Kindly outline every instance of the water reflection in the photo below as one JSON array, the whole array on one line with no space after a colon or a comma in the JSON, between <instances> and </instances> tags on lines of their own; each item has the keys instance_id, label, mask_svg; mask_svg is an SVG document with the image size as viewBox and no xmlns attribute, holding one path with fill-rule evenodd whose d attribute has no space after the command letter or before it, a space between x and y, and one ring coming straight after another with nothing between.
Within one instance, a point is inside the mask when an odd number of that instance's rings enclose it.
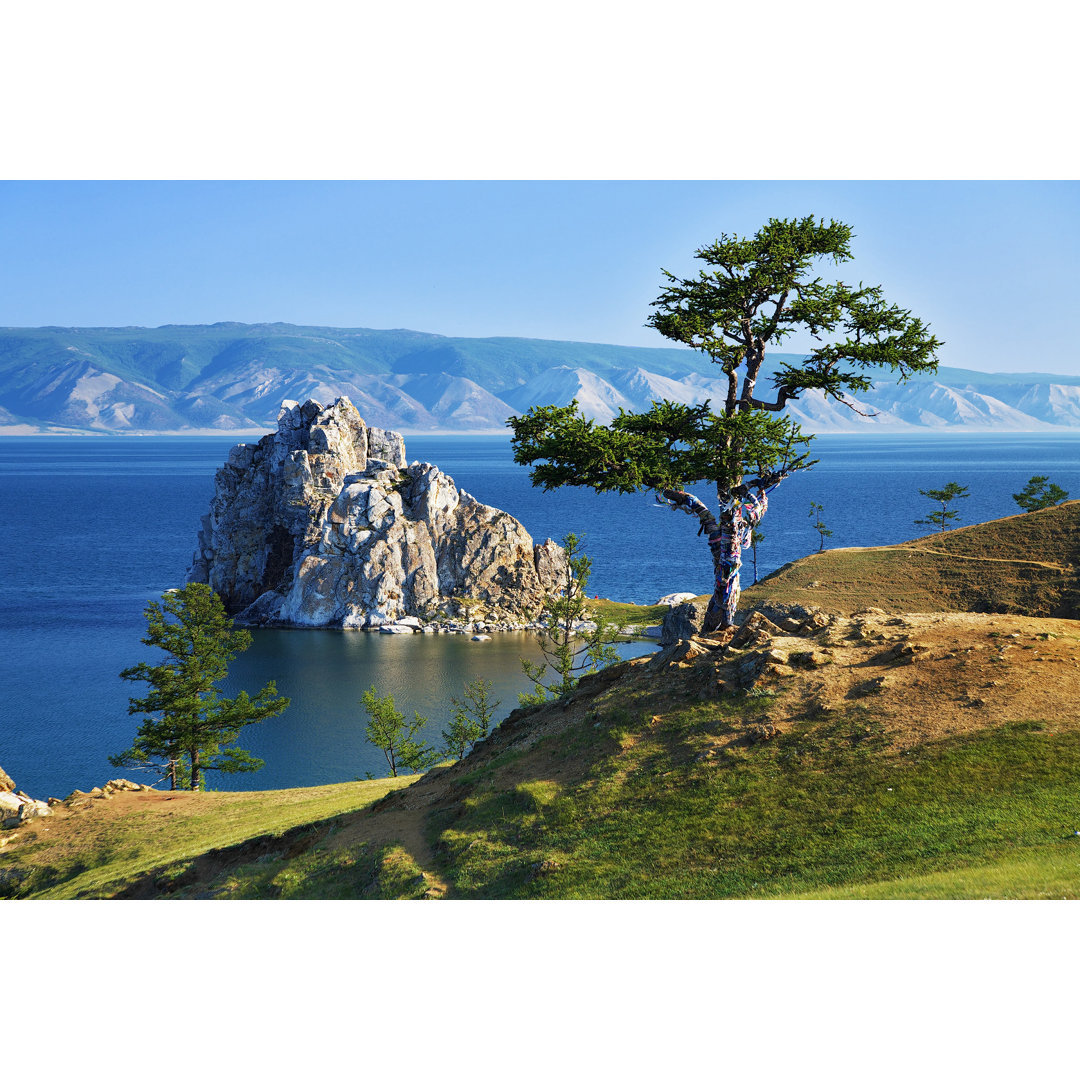
<instances>
[{"instance_id":1,"label":"water reflection","mask_svg":"<svg viewBox=\"0 0 1080 1080\"><path fill-rule=\"evenodd\" d=\"M254 692L271 679L292 702L287 712L245 730L239 744L267 762L259 773L234 776L210 773L209 785L222 790L266 789L347 781L371 773L384 776L387 768L381 752L365 741L364 728L368 718L360 702L361 694L373 684L380 695L393 694L396 707L410 718L414 710L429 719L424 738L441 744L441 731L450 719L452 695L460 698L464 684L478 677L492 682L492 696L502 702L495 715L501 721L517 703L517 693L530 687L521 672L520 657L536 662L541 656L536 635L524 632L495 633L490 641L473 643L467 635L387 635L360 632L261 630L253 632L253 646L234 660L223 689L230 697L242 690ZM623 658L646 654L655 647L643 641L619 645Z\"/></svg>"}]
</instances>

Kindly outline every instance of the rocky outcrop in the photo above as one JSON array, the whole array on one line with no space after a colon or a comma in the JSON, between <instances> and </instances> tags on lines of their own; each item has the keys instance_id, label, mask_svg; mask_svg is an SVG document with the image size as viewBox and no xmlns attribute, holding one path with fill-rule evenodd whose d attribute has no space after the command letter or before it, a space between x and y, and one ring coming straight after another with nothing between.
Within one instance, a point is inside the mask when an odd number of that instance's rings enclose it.
<instances>
[{"instance_id":1,"label":"rocky outcrop","mask_svg":"<svg viewBox=\"0 0 1080 1080\"><path fill-rule=\"evenodd\" d=\"M701 633L709 601L708 599L698 601L691 599L691 601L674 604L664 616L660 638L662 645L669 645L681 640L686 640Z\"/></svg>"},{"instance_id":2,"label":"rocky outcrop","mask_svg":"<svg viewBox=\"0 0 1080 1080\"><path fill-rule=\"evenodd\" d=\"M17 827L34 818L49 815L51 811L46 801L35 799L24 792L16 790L16 785L8 774L0 767L0 827L5 829Z\"/></svg>"},{"instance_id":3,"label":"rocky outcrop","mask_svg":"<svg viewBox=\"0 0 1080 1080\"><path fill-rule=\"evenodd\" d=\"M538 617L544 598L556 589L566 556L551 540L537 546L521 524L508 514L480 503L432 464L407 463L401 434L367 426L348 398L342 397L326 408L314 401L282 403L277 432L252 445L238 444L217 474L210 513L204 517L189 581L208 582L240 624L377 629L411 617L425 623L462 619L471 624L522 626Z\"/></svg>"}]
</instances>

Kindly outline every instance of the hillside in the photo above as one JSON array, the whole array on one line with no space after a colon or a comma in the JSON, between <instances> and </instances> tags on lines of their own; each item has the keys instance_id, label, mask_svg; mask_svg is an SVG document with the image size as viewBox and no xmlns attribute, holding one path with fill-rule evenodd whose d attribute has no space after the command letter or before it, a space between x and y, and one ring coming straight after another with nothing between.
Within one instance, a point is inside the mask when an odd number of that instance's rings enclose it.
<instances>
[{"instance_id":1,"label":"hillside","mask_svg":"<svg viewBox=\"0 0 1080 1080\"><path fill-rule=\"evenodd\" d=\"M935 534L892 546L825 550L784 566L744 592L742 602L747 608L764 599L789 603L815 604L829 611L848 612L873 605L888 612L963 611L1008 613L1080 619L1080 501L1074 500L1059 506Z\"/></svg>"},{"instance_id":2,"label":"hillside","mask_svg":"<svg viewBox=\"0 0 1080 1080\"><path fill-rule=\"evenodd\" d=\"M923 607L923 613L898 612L895 605L932 598L937 582L953 581L952 603L977 596L970 578L949 579L928 539L874 551L875 564L860 563L865 551L831 552L837 579L813 586L813 608L794 575L824 564L817 555L778 572L748 599L758 605L732 640L695 638L589 676L567 699L514 712L461 763L440 767L392 792L385 781L240 795L116 791L77 796L52 816L4 834L0 886L8 895L212 898L462 898L985 897L1080 897L1080 854L1075 794L1080 778L1080 620ZM946 558L984 566L1002 561L1032 597L1041 594L1019 571L1036 539L1046 568L1075 573L1076 502L1054 509L950 533ZM902 569L904 580L876 604L851 613L860 568L871 564L882 583ZM1044 581L1043 607L1061 603L1073 585Z\"/></svg>"},{"instance_id":3,"label":"hillside","mask_svg":"<svg viewBox=\"0 0 1080 1080\"><path fill-rule=\"evenodd\" d=\"M454 338L408 330L382 330L266 324L217 323L212 325L108 328L0 328L0 432L137 432L256 431L273 427L281 400L351 398L370 424L405 431L504 431L507 417L536 405L565 404L575 397L587 414L606 423L621 409L641 410L660 397L692 404L724 396L715 365L691 349L638 347L518 338ZM934 376L916 376L900 387L886 378L855 402L864 416L809 391L786 410L810 432L953 427L1001 430L1042 430L1080 426L1080 378L1047 374L994 374L944 367ZM798 362L794 354L772 354L762 375L765 380L784 360Z\"/></svg>"}]
</instances>

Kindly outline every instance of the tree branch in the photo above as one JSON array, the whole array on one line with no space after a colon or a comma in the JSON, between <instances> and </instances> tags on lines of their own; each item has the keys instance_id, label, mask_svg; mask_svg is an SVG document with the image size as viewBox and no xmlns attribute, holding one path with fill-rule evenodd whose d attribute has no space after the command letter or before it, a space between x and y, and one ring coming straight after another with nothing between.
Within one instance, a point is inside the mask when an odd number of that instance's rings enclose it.
<instances>
[{"instance_id":1,"label":"tree branch","mask_svg":"<svg viewBox=\"0 0 1080 1080\"><path fill-rule=\"evenodd\" d=\"M751 397L749 400L749 405L757 409L775 412L781 411L785 407L787 400L798 400L798 394L793 393L786 388L782 387L778 389L778 396L776 402L767 402Z\"/></svg>"}]
</instances>

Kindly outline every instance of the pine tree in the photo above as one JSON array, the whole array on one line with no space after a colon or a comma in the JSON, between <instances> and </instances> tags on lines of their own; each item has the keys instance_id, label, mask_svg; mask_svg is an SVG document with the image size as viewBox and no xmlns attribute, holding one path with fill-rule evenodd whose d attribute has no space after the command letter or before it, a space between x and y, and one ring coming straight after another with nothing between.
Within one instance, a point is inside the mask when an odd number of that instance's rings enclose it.
<instances>
[{"instance_id":1,"label":"pine tree","mask_svg":"<svg viewBox=\"0 0 1080 1080\"><path fill-rule=\"evenodd\" d=\"M400 767L413 772L423 772L432 766L441 756L437 750L418 737L418 733L425 727L428 721L414 710L414 721L406 722L404 714L396 710L393 695L379 697L373 684L362 696L362 703L369 716L365 731L367 739L383 752L390 770L390 775L396 777Z\"/></svg>"},{"instance_id":2,"label":"pine tree","mask_svg":"<svg viewBox=\"0 0 1080 1080\"><path fill-rule=\"evenodd\" d=\"M591 571L591 559L581 552L581 540L571 532L561 541L566 557L559 594L545 601L546 628L539 636L545 660L536 664L521 658L524 675L535 685L533 691L518 693L521 705L537 704L570 693L582 675L618 661L618 653L613 644L619 628L603 622L587 627L587 587Z\"/></svg>"},{"instance_id":3,"label":"pine tree","mask_svg":"<svg viewBox=\"0 0 1080 1080\"><path fill-rule=\"evenodd\" d=\"M249 632L235 629L219 597L204 583L190 583L182 589L172 590L144 610L149 628L143 644L162 649L169 658L157 666L142 662L120 673L125 680L147 682L151 689L145 697L129 699L129 715L146 714L130 749L108 759L114 766L154 767L169 777L172 790L183 784L199 791L204 771L247 772L261 768L265 762L232 745L244 727L285 711L291 701L277 694L275 683L270 681L253 699L245 691L231 699L221 697L215 685L227 676L228 664L252 643Z\"/></svg>"},{"instance_id":4,"label":"pine tree","mask_svg":"<svg viewBox=\"0 0 1080 1080\"><path fill-rule=\"evenodd\" d=\"M914 524L937 526L943 534L949 526L949 523L959 519L959 512L955 510L949 510L947 505L955 499L969 497L968 487L950 481L943 489L918 490L920 494L940 504L941 509L927 514L926 518L916 520Z\"/></svg>"},{"instance_id":5,"label":"pine tree","mask_svg":"<svg viewBox=\"0 0 1080 1080\"><path fill-rule=\"evenodd\" d=\"M833 532L825 526L822 516L824 509L823 505L812 501L810 505L809 517L814 518L813 527L819 534L820 539L819 548L819 552L823 551L823 547L825 538L833 535Z\"/></svg>"},{"instance_id":6,"label":"pine tree","mask_svg":"<svg viewBox=\"0 0 1080 1080\"><path fill-rule=\"evenodd\" d=\"M647 322L667 338L704 352L722 371L727 394L719 408L660 401L643 414L621 413L606 426L585 418L576 405L533 407L524 416L509 418L516 462L532 466L532 483L547 490L566 485L626 493L652 490L661 502L695 517L708 544L715 582L703 629L733 627L740 589L741 553L767 509L769 494L792 473L810 467L807 437L782 410L807 390L855 409L849 395L870 390L875 373L885 369L902 381L915 372L935 371L938 342L919 318L884 300L881 288L823 282L813 271L816 261L828 258L839 264L851 258L849 225L809 218L769 221L750 239L726 235L695 253L708 267L687 280L663 271L667 282ZM801 329L819 342L798 365L783 361L772 376L773 394L762 396L758 387L767 349ZM685 488L703 480L715 485L718 515Z\"/></svg>"},{"instance_id":7,"label":"pine tree","mask_svg":"<svg viewBox=\"0 0 1080 1080\"><path fill-rule=\"evenodd\" d=\"M1049 484L1047 476L1033 476L1020 493L1012 495L1013 500L1027 513L1057 505L1067 499L1069 493L1061 488L1056 484Z\"/></svg>"},{"instance_id":8,"label":"pine tree","mask_svg":"<svg viewBox=\"0 0 1080 1080\"><path fill-rule=\"evenodd\" d=\"M447 748L460 761L474 744L489 735L492 719L501 701L490 699L492 684L479 677L464 686L463 699L451 698L453 708L451 720L447 729L442 732Z\"/></svg>"}]
</instances>

